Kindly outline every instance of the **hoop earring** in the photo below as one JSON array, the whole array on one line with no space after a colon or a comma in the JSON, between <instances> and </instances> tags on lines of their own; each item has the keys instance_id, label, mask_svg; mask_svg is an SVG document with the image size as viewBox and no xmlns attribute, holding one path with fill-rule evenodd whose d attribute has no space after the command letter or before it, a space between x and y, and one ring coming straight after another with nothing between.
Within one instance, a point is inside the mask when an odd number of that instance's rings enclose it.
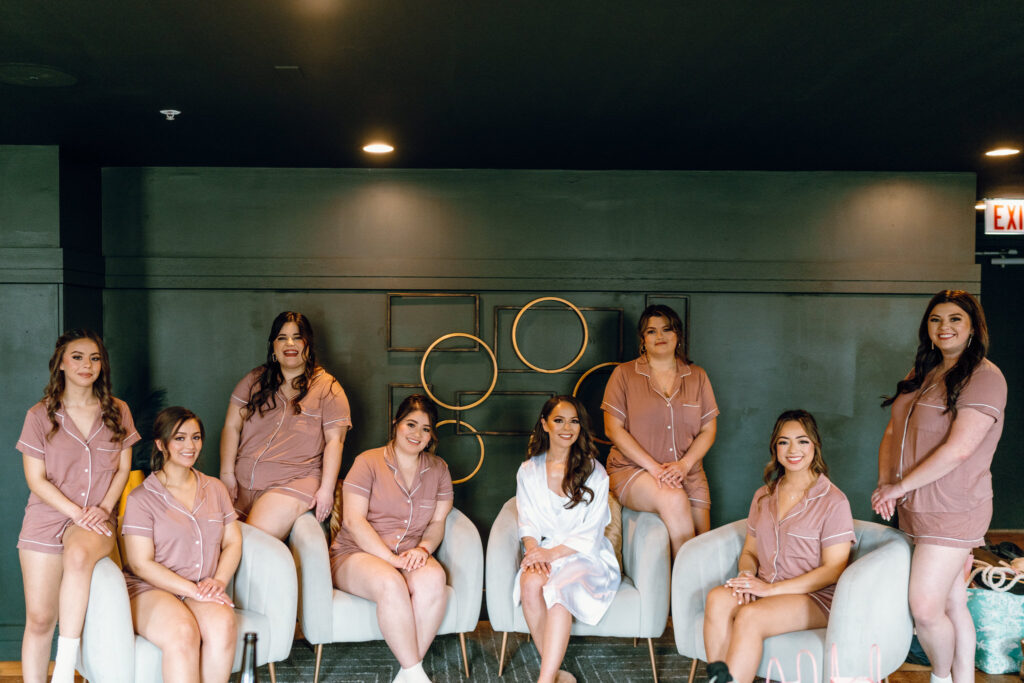
<instances>
[{"instance_id":1,"label":"hoop earring","mask_svg":"<svg viewBox=\"0 0 1024 683\"><path fill-rule=\"evenodd\" d=\"M931 350L934 350L935 348L934 341L932 341L931 344Z\"/></svg>"},{"instance_id":2,"label":"hoop earring","mask_svg":"<svg viewBox=\"0 0 1024 683\"><path fill-rule=\"evenodd\" d=\"M969 338L967 344L968 348L971 344L973 339L973 334L972 332L969 336Z\"/></svg>"},{"instance_id":3,"label":"hoop earring","mask_svg":"<svg viewBox=\"0 0 1024 683\"><path fill-rule=\"evenodd\" d=\"M272 362L277 362L277 360L276 353L272 353Z\"/></svg>"},{"instance_id":4,"label":"hoop earring","mask_svg":"<svg viewBox=\"0 0 1024 683\"><path fill-rule=\"evenodd\" d=\"M646 355L646 349L645 342L641 341L640 345L639 350L640 355Z\"/></svg>"}]
</instances>

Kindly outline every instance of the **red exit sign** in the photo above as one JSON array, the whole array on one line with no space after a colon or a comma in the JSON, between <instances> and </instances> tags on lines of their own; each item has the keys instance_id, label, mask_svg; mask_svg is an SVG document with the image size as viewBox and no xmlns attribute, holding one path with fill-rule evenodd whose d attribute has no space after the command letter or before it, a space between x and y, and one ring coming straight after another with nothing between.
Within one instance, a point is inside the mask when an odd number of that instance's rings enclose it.
<instances>
[{"instance_id":1,"label":"red exit sign","mask_svg":"<svg viewBox=\"0 0 1024 683\"><path fill-rule=\"evenodd\" d=\"M1024 199L985 199L985 235L1024 235Z\"/></svg>"}]
</instances>

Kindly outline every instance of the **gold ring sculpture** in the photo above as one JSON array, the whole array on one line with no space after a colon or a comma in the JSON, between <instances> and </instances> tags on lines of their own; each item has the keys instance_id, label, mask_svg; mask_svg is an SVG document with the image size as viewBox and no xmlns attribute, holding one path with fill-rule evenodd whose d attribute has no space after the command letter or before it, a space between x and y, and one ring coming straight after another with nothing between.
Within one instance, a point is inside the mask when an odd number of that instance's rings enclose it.
<instances>
[{"instance_id":1,"label":"gold ring sculpture","mask_svg":"<svg viewBox=\"0 0 1024 683\"><path fill-rule=\"evenodd\" d=\"M581 375L573 389L571 396L576 397L579 389L582 384L587 377L594 372L599 369L610 366L616 366L620 364L619 362L604 362L594 366ZM593 436L591 437L595 442L607 445L612 445L612 441Z\"/></svg>"},{"instance_id":2,"label":"gold ring sculpture","mask_svg":"<svg viewBox=\"0 0 1024 683\"><path fill-rule=\"evenodd\" d=\"M587 347L589 336L587 323L581 311L573 304L567 300L557 297L540 297L526 304L518 313L514 320L512 331L512 341L515 354L523 364L535 371L547 374L556 374L567 370L581 359ZM583 342L581 348L575 358L563 367L555 369L545 369L534 365L525 359L519 348L516 336L519 322L524 313L535 304L545 301L553 301L561 303L572 309L579 317L583 330Z\"/></svg>"},{"instance_id":3,"label":"gold ring sculpture","mask_svg":"<svg viewBox=\"0 0 1024 683\"><path fill-rule=\"evenodd\" d=\"M466 477L452 481L453 485L463 483L473 478L480 470L484 461L485 455L485 448L482 438L475 428L465 421L451 419L447 419L436 423L435 428L450 424L458 424L459 422L472 431L479 444L480 450L479 460L474 470Z\"/></svg>"},{"instance_id":4,"label":"gold ring sculpture","mask_svg":"<svg viewBox=\"0 0 1024 683\"><path fill-rule=\"evenodd\" d=\"M498 367L495 355L489 346L481 339L471 334L455 332L443 335L434 341L426 350L421 360L420 369L421 384L427 396L437 404L443 407L456 412L473 408L484 402L490 395L495 388L498 376ZM487 352L492 362L493 370L492 379L489 387L480 399L468 405L462 406L450 405L439 400L429 389L425 377L425 364L430 352L440 343L448 339L457 337L468 338L480 344Z\"/></svg>"}]
</instances>

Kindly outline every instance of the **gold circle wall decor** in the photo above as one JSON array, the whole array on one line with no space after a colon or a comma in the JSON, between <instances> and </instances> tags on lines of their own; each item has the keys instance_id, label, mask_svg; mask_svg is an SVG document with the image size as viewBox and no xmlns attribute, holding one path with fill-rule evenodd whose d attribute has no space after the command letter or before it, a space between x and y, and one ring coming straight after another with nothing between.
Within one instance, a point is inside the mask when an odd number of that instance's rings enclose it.
<instances>
[{"instance_id":1,"label":"gold circle wall decor","mask_svg":"<svg viewBox=\"0 0 1024 683\"><path fill-rule=\"evenodd\" d=\"M575 398L580 387L587 377L597 370L605 367L618 365L621 363L612 361L601 363L594 366L581 375L574 387L571 395ZM595 442L606 445L612 445L612 441L594 436L591 437Z\"/></svg>"},{"instance_id":2,"label":"gold circle wall decor","mask_svg":"<svg viewBox=\"0 0 1024 683\"><path fill-rule=\"evenodd\" d=\"M435 424L435 429L448 424L456 424L460 422L472 431L478 442L480 450L479 460L474 470L468 476L452 481L453 485L463 483L473 478L480 470L484 461L485 455L485 449L482 437L473 426L463 420L446 419Z\"/></svg>"},{"instance_id":3,"label":"gold circle wall decor","mask_svg":"<svg viewBox=\"0 0 1024 683\"><path fill-rule=\"evenodd\" d=\"M524 306L515 317L512 330L512 340L514 352L522 363L534 371L547 374L557 374L570 368L581 359L587 347L589 336L588 326L580 309L572 303L562 298L549 296L537 298ZM577 355L565 366L555 369L545 369L534 365L527 360L520 351L517 340L517 328L523 314L531 307L545 301L552 301L561 303L572 309L579 317L583 330L583 343Z\"/></svg>"},{"instance_id":4,"label":"gold circle wall decor","mask_svg":"<svg viewBox=\"0 0 1024 683\"><path fill-rule=\"evenodd\" d=\"M495 388L498 376L498 367L495 355L489 346L480 338L471 334L455 332L446 334L435 340L426 350L421 360L420 369L421 384L427 396L437 404L443 407L456 412L473 408L481 404L488 398ZM440 343L448 339L457 337L470 339L480 344L487 352L491 359L493 368L492 379L490 385L482 397L469 405L461 406L456 406L445 403L432 394L425 379L425 366L427 358L432 350Z\"/></svg>"}]
</instances>

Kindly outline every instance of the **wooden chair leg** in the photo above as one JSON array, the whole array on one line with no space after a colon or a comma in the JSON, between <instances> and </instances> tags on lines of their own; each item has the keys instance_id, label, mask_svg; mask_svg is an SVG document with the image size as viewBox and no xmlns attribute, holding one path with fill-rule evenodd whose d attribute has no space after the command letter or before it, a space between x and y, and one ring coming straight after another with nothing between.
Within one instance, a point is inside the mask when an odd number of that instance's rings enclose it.
<instances>
[{"instance_id":1,"label":"wooden chair leg","mask_svg":"<svg viewBox=\"0 0 1024 683\"><path fill-rule=\"evenodd\" d=\"M650 638L647 639L648 642L650 658L652 667L653 679L653 683L658 683L658 679L656 665L655 656L653 646L653 640Z\"/></svg>"},{"instance_id":2,"label":"wooden chair leg","mask_svg":"<svg viewBox=\"0 0 1024 683\"><path fill-rule=\"evenodd\" d=\"M274 665L274 662L268 662L269 673L270 675L271 683L276 683L276 673Z\"/></svg>"},{"instance_id":3,"label":"wooden chair leg","mask_svg":"<svg viewBox=\"0 0 1024 683\"><path fill-rule=\"evenodd\" d=\"M499 665L498 676L501 677L503 672L504 660L506 652L506 648L508 635L508 632L504 632L502 635L502 641L499 660Z\"/></svg>"},{"instance_id":4,"label":"wooden chair leg","mask_svg":"<svg viewBox=\"0 0 1024 683\"><path fill-rule=\"evenodd\" d=\"M463 659L465 672L465 675L468 679L470 675L469 669L466 644L465 633L459 633L459 636Z\"/></svg>"},{"instance_id":5,"label":"wooden chair leg","mask_svg":"<svg viewBox=\"0 0 1024 683\"><path fill-rule=\"evenodd\" d=\"M638 639L639 638L635 637L633 639L633 645L634 649L637 645Z\"/></svg>"},{"instance_id":6,"label":"wooden chair leg","mask_svg":"<svg viewBox=\"0 0 1024 683\"><path fill-rule=\"evenodd\" d=\"M321 664L322 654L323 648L323 644L316 644L315 656L314 683L319 683L319 672Z\"/></svg>"},{"instance_id":7,"label":"wooden chair leg","mask_svg":"<svg viewBox=\"0 0 1024 683\"><path fill-rule=\"evenodd\" d=\"M693 683L697 666L697 660L695 657L692 661L688 682L689 683Z\"/></svg>"}]
</instances>

